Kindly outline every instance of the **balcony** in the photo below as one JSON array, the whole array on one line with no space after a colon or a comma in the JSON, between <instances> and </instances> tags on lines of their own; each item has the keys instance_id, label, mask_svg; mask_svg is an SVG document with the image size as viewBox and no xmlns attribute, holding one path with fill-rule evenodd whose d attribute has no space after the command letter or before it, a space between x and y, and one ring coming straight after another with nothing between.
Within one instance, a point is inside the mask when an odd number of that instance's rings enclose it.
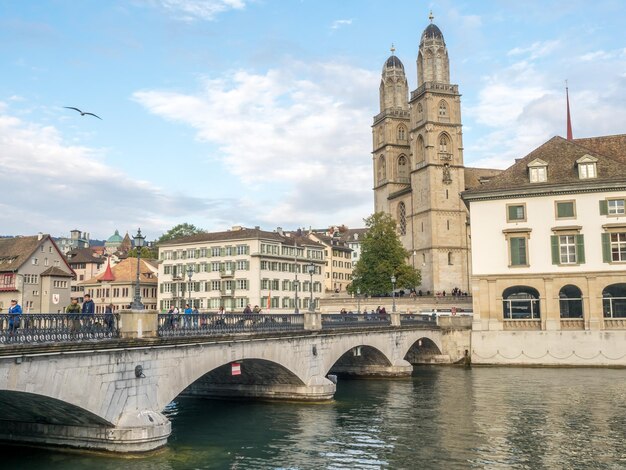
<instances>
[{"instance_id":1,"label":"balcony","mask_svg":"<svg viewBox=\"0 0 626 470\"><path fill-rule=\"evenodd\" d=\"M222 294L220 294L224 297L230 297L234 296L234 289L231 289L225 288L223 289L222 290Z\"/></svg>"},{"instance_id":2,"label":"balcony","mask_svg":"<svg viewBox=\"0 0 626 470\"><path fill-rule=\"evenodd\" d=\"M223 278L230 278L234 276L234 270L230 269L225 269L220 271L220 277Z\"/></svg>"}]
</instances>

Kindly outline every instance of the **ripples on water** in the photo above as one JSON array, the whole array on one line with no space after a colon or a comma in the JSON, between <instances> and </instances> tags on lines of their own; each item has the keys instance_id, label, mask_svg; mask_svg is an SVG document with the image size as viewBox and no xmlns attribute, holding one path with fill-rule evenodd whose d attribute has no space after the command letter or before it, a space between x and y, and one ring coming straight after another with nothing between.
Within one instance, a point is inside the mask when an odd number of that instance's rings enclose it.
<instances>
[{"instance_id":1,"label":"ripples on water","mask_svg":"<svg viewBox=\"0 0 626 470\"><path fill-rule=\"evenodd\" d=\"M174 432L167 448L147 457L133 459L15 447L0 447L2 468L73 469L120 469L131 467L135 470L222 469L242 470L281 469L454 469L458 468L571 469L626 469L626 370L594 369L477 368L470 370L451 368L422 368L409 380L340 381L335 402L328 404L230 402L183 399L169 405L165 412L172 421Z\"/></svg>"}]
</instances>

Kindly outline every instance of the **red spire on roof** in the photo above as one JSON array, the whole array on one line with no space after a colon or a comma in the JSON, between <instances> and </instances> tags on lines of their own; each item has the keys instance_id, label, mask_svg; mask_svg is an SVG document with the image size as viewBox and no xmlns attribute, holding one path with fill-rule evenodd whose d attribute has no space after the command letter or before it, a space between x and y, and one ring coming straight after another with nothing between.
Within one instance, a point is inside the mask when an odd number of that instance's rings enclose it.
<instances>
[{"instance_id":1,"label":"red spire on roof","mask_svg":"<svg viewBox=\"0 0 626 470\"><path fill-rule=\"evenodd\" d=\"M111 269L110 262L110 258L107 258L107 266L104 273L100 279L98 280L102 281L106 281L110 282L115 280L115 278Z\"/></svg>"},{"instance_id":2,"label":"red spire on roof","mask_svg":"<svg viewBox=\"0 0 626 470\"><path fill-rule=\"evenodd\" d=\"M567 79L566 82L566 91L567 113L567 140L573 140L573 136L571 120L570 113L569 96L568 92Z\"/></svg>"}]
</instances>

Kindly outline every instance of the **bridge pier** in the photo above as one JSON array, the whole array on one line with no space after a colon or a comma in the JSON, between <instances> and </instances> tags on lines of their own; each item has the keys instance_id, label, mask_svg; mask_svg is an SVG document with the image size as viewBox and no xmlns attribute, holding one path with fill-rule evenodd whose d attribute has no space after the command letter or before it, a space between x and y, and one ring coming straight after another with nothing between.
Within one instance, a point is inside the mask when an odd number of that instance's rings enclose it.
<instances>
[{"instance_id":1,"label":"bridge pier","mask_svg":"<svg viewBox=\"0 0 626 470\"><path fill-rule=\"evenodd\" d=\"M42 423L22 421L3 421L0 432L0 440L9 442L58 446L125 453L150 451L165 445L171 432L171 422L160 413L152 411L143 411L123 414L117 426L92 424L70 424Z\"/></svg>"},{"instance_id":2,"label":"bridge pier","mask_svg":"<svg viewBox=\"0 0 626 470\"><path fill-rule=\"evenodd\" d=\"M337 364L331 369L331 373L341 377L362 378L394 378L411 377L413 370L413 366L406 361L402 360L392 365L370 364Z\"/></svg>"}]
</instances>

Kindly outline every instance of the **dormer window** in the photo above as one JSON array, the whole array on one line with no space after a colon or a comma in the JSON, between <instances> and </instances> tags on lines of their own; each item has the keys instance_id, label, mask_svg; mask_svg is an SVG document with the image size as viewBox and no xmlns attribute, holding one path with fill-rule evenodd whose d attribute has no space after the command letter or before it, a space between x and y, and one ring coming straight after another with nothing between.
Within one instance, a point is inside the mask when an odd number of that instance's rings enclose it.
<instances>
[{"instance_id":1,"label":"dormer window","mask_svg":"<svg viewBox=\"0 0 626 470\"><path fill-rule=\"evenodd\" d=\"M548 163L540 159L535 159L527 165L529 170L529 177L531 183L539 183L547 181L547 169Z\"/></svg>"},{"instance_id":2,"label":"dormer window","mask_svg":"<svg viewBox=\"0 0 626 470\"><path fill-rule=\"evenodd\" d=\"M589 179L597 177L597 158L591 156L587 154L582 157L576 161L578 167L579 179Z\"/></svg>"}]
</instances>

